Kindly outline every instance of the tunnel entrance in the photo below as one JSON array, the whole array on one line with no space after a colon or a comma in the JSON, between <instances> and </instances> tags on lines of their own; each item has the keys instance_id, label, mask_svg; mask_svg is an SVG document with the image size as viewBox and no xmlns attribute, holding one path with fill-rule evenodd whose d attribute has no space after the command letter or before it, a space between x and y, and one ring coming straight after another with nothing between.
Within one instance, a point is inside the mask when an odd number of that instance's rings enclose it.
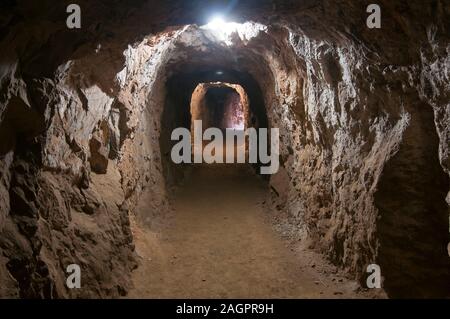
<instances>
[{"instance_id":1,"label":"tunnel entrance","mask_svg":"<svg viewBox=\"0 0 450 319\"><path fill-rule=\"evenodd\" d=\"M190 108L191 118L191 132L194 120L202 120L204 130L209 127L216 127L222 130L228 129L245 130L249 125L248 121L249 113L248 97L244 89L240 85L220 82L214 83L202 83L197 86L192 95Z\"/></svg>"},{"instance_id":2,"label":"tunnel entrance","mask_svg":"<svg viewBox=\"0 0 450 319\"><path fill-rule=\"evenodd\" d=\"M233 84L224 82L215 82L213 83L202 83L198 85L192 94L190 107L191 119L192 155L194 159L196 153L201 155L210 141L205 140L199 145L194 141L195 131L195 126L200 120L202 125L202 135L208 128L216 128L222 131L225 137L228 130L232 130L243 135L245 130L249 127L249 99L243 87L237 84ZM233 144L231 148L227 149L226 139L223 139L221 150L212 149L211 154L220 157L225 163L227 154L232 152L234 160L237 160L238 152L242 152L247 159L246 151L248 151L246 140L233 139ZM220 154L216 154L219 150Z\"/></svg>"},{"instance_id":3,"label":"tunnel entrance","mask_svg":"<svg viewBox=\"0 0 450 319\"><path fill-rule=\"evenodd\" d=\"M231 129L235 131L243 131L250 127L257 128L268 128L268 122L262 93L259 85L250 74L242 71L228 70L221 71L218 75L217 69L224 69L220 67L206 68L199 65L195 71L174 73L166 83L166 97L161 120L161 126L160 143L164 178L168 187L179 185L189 171L191 164L174 164L171 158L171 149L177 143L171 140L171 134L174 129L181 127L193 131L193 124L197 119L202 121L202 131L214 127L224 131ZM256 169L261 165L257 163L252 165ZM224 157L226 157L226 150L223 151ZM247 147L245 143L239 147ZM196 150L192 147L193 155Z\"/></svg>"}]
</instances>

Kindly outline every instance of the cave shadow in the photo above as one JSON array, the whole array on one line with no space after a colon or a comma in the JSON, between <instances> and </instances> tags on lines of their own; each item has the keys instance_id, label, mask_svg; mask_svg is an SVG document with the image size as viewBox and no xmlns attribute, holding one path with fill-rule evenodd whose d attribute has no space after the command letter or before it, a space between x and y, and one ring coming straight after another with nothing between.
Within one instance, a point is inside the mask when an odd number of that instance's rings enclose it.
<instances>
[{"instance_id":1,"label":"cave shadow","mask_svg":"<svg viewBox=\"0 0 450 319\"><path fill-rule=\"evenodd\" d=\"M382 285L390 298L441 298L450 296L450 259L447 252L447 244L449 240L449 209L445 200L449 187L449 179L441 167L438 154L439 139L435 130L433 109L427 105L421 105L416 111L412 113L410 125L406 130L398 152L394 157L389 160L384 169L375 198L375 203L379 211L380 218L377 223L377 231L380 244L378 258L384 280Z\"/></svg>"}]
</instances>

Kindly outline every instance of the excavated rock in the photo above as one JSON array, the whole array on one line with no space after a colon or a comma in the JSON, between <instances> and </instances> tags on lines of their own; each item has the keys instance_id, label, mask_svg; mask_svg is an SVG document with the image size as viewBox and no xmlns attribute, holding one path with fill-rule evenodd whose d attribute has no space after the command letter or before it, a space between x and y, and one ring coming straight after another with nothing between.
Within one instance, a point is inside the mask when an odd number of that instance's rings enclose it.
<instances>
[{"instance_id":1,"label":"excavated rock","mask_svg":"<svg viewBox=\"0 0 450 319\"><path fill-rule=\"evenodd\" d=\"M251 97L261 95L268 126L281 129L280 171L269 180L274 190L273 203L289 216L289 229L364 284L367 264L380 263L388 294L394 297L424 297L448 295L447 280L450 276L449 246L450 102L449 8L446 1L379 1L383 17L381 30L368 29L365 23L366 6L360 2L318 0L296 1L241 1L232 11L242 26L241 32L228 34L223 42L214 31L201 27L203 6L200 1L166 1L159 4L144 0L135 3L79 0L83 15L82 30L67 30L65 2L45 1L21 1L1 4L0 45L2 49L0 77L0 297L58 298L71 297L116 297L126 294L135 262L128 213L136 214L139 221L151 225L159 218L170 214L171 183L181 175L167 163L168 133L174 124L166 118L176 104L168 83L175 75L204 67L229 69L246 75L244 88ZM81 265L83 290L68 289L65 284L67 264Z\"/></svg>"}]
</instances>

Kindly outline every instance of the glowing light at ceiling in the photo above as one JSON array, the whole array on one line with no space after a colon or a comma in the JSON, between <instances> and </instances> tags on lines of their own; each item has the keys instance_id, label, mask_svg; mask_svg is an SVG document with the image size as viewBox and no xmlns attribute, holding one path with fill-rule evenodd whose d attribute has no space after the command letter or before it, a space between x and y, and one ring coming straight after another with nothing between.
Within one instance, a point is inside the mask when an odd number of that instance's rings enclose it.
<instances>
[{"instance_id":1,"label":"glowing light at ceiling","mask_svg":"<svg viewBox=\"0 0 450 319\"><path fill-rule=\"evenodd\" d=\"M233 22L228 22L223 16L219 15L213 15L207 24L200 27L205 30L208 30L213 37L215 41L223 42L228 45L232 45L233 41L232 39L232 35L235 34L243 41L248 41L252 38L257 36L261 32L267 32L267 27L261 24L252 22L239 23Z\"/></svg>"},{"instance_id":2,"label":"glowing light at ceiling","mask_svg":"<svg viewBox=\"0 0 450 319\"><path fill-rule=\"evenodd\" d=\"M240 24L230 22L226 22L224 18L219 15L215 15L206 26L206 28L217 31L227 32L226 33L235 31L236 27Z\"/></svg>"}]
</instances>

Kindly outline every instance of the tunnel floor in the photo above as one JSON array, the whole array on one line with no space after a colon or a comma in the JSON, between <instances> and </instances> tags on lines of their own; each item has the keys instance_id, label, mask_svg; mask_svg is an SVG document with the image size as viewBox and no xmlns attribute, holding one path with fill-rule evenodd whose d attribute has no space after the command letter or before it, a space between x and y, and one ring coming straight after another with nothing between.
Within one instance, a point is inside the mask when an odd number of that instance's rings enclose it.
<instances>
[{"instance_id":1,"label":"tunnel floor","mask_svg":"<svg viewBox=\"0 0 450 319\"><path fill-rule=\"evenodd\" d=\"M263 180L255 174L249 166L243 165L203 165L194 167L183 187L178 190L174 197L175 214L172 223L160 231L152 231L141 228L137 223L132 222L137 254L140 258L140 266L133 273L134 289L129 293L130 298L274 298L363 297L361 293L355 291L356 283L339 277L318 255L310 251L299 250L280 237L268 220L262 204L266 197L268 189Z\"/></svg>"}]
</instances>

